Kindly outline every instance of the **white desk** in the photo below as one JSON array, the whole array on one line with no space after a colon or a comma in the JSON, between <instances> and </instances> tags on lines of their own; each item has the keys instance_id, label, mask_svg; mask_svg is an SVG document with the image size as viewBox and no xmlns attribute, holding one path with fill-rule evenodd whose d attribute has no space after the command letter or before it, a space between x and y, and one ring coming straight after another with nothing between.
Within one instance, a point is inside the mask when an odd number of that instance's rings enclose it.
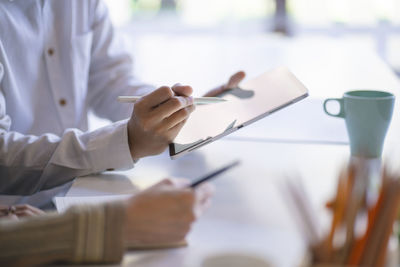
<instances>
[{"instance_id":1,"label":"white desk","mask_svg":"<svg viewBox=\"0 0 400 267\"><path fill-rule=\"evenodd\" d=\"M240 158L243 162L240 166L215 180L217 190L212 206L194 227L189 237L189 246L185 248L146 252L129 252L124 259L124 265L141 266L197 266L210 253L237 251L246 251L260 255L280 266L293 266L294 262L298 260L303 248L291 216L277 186L285 173L297 173L304 177L304 182L307 188L312 194L312 200L316 207L323 212L323 204L331 194L335 186L335 176L337 169L348 157L348 150L346 146L289 144L229 141L222 140L207 146L203 149L171 162L166 154L156 157L143 159L134 170L125 173L130 180L139 187L144 186L143 180L153 182L158 179L169 176L193 178L216 168L236 158ZM101 177L78 180L79 186L73 187L69 195L78 195L80 190L98 182L106 182L102 179L114 178L110 172ZM126 186L126 181L121 180L118 172L115 176L114 184L121 184ZM105 194L110 193L102 189ZM125 189L122 193L128 193Z\"/></svg>"},{"instance_id":2,"label":"white desk","mask_svg":"<svg viewBox=\"0 0 400 267\"><path fill-rule=\"evenodd\" d=\"M133 170L123 173L107 173L93 178L78 178L68 195L88 195L99 190L106 194L133 192L164 177L172 176L194 178L237 158L242 160L242 165L214 180L217 190L213 205L194 227L188 238L189 246L184 248L154 251L127 252L122 265L127 266L164 266L178 267L183 266L198 267L209 256L218 253L237 251L255 254L266 259L276 266L294 266L299 262L304 248L291 215L277 186L285 174L300 174L313 203L322 216L322 225L330 218L324 208L324 203L331 197L336 185L336 175L349 156L349 148L345 145L340 145L293 142L267 142L258 138L267 128L243 128L234 138L220 140L184 157L171 161L166 154L141 160ZM147 62L147 66L138 70L142 77L155 78L151 74L158 73L156 80L173 83L180 80L206 89L235 69L246 69L252 77L261 70L277 65L288 65L310 90L310 95L321 99L325 97L339 97L344 91L357 88L376 88L393 92L398 96L399 82L382 61L370 50L330 40L317 42L300 40L295 41L268 39L264 37L220 40L197 39L193 37L170 39L157 36L139 41L139 63ZM400 111L397 104L384 151L398 150L399 144ZM188 51L182 48L182 43L201 53L185 55ZM344 121L341 126L333 127L343 137ZM157 64L161 54L168 65ZM103 184L112 185L108 190L103 190ZM310 120L306 125L310 126L316 122ZM158 41L157 49L150 49ZM221 53L223 45L229 47ZM203 77L211 77L207 81Z\"/></svg>"}]
</instances>

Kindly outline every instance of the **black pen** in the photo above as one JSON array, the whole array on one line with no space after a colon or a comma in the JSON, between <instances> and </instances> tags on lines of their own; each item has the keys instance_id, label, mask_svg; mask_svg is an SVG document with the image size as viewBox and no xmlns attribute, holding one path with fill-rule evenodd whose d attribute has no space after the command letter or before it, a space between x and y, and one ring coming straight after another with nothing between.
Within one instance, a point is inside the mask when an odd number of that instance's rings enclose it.
<instances>
[{"instance_id":1,"label":"black pen","mask_svg":"<svg viewBox=\"0 0 400 267\"><path fill-rule=\"evenodd\" d=\"M196 187L200 184L226 171L231 168L236 166L239 165L240 161L238 160L235 161L211 173L207 175L197 179L193 182L191 183L189 187L191 188L195 188Z\"/></svg>"}]
</instances>

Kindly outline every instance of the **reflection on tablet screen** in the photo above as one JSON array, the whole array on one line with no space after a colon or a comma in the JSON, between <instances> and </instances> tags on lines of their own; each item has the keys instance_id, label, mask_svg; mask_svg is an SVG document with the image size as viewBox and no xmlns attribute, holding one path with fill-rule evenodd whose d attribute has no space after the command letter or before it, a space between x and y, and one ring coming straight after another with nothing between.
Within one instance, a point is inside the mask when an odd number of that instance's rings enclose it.
<instances>
[{"instance_id":1,"label":"reflection on tablet screen","mask_svg":"<svg viewBox=\"0 0 400 267\"><path fill-rule=\"evenodd\" d=\"M228 89L230 90L225 91L218 95L218 97L222 97L226 95L230 94L242 99L250 98L254 96L254 91L252 90L246 90L239 87L235 87L237 88Z\"/></svg>"}]
</instances>

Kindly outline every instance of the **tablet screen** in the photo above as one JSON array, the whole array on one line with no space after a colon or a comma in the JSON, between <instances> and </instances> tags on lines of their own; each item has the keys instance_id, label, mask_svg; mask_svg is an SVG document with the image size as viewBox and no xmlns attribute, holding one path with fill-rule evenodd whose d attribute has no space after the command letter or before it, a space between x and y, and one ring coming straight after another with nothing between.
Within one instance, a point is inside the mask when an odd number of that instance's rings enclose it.
<instances>
[{"instance_id":1,"label":"tablet screen","mask_svg":"<svg viewBox=\"0 0 400 267\"><path fill-rule=\"evenodd\" d=\"M279 109L305 97L308 95L307 90L297 78L287 68L279 68L263 74L242 84L239 88L232 89L221 96L228 101L214 104L202 105L197 105L195 110L191 115L170 147L170 154L172 157L186 151L190 150L212 140L216 139L215 137L222 136L226 133L230 132L247 125Z\"/></svg>"}]
</instances>

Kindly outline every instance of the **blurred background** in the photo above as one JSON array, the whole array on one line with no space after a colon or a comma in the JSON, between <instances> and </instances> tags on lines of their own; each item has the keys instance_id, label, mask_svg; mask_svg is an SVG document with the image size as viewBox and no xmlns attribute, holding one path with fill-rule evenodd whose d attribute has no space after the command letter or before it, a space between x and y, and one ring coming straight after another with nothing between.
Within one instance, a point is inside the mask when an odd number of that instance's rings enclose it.
<instances>
[{"instance_id":1,"label":"blurred background","mask_svg":"<svg viewBox=\"0 0 400 267\"><path fill-rule=\"evenodd\" d=\"M244 38L251 36L260 35L283 38L323 38L344 39L350 42L354 42L361 46L373 47L380 57L386 62L400 75L400 1L396 0L107 0L111 17L115 26L129 35L140 39L150 35L170 35L178 38L183 35L195 35L206 38L211 37L238 36Z\"/></svg>"},{"instance_id":2,"label":"blurred background","mask_svg":"<svg viewBox=\"0 0 400 267\"><path fill-rule=\"evenodd\" d=\"M344 91L355 89L399 90L397 83L392 83L394 88L382 88L380 79L393 80L395 72L400 77L400 1L396 0L106 0L112 21L128 51L135 60L135 73L139 79L156 86L166 85L171 86L178 82L191 85L194 89L194 95L198 96L227 81L230 75L239 70L245 70L249 79L278 66L286 66L305 84L313 98L340 97ZM108 122L90 119L91 128L96 128ZM360 73L364 74L365 78L360 80Z\"/></svg>"}]
</instances>

